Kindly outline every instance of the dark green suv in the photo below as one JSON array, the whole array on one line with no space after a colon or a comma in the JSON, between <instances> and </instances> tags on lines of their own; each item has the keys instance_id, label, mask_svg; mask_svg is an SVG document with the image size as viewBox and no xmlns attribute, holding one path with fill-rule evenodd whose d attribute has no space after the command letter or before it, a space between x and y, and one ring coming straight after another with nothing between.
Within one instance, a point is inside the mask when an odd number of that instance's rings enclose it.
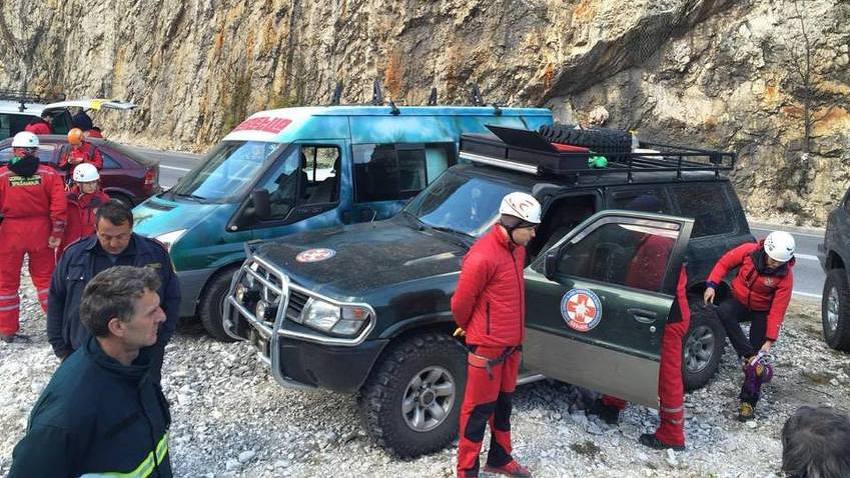
<instances>
[{"instance_id":1,"label":"dark green suv","mask_svg":"<svg viewBox=\"0 0 850 478\"><path fill-rule=\"evenodd\" d=\"M235 276L225 305L224 328L236 339L251 340L281 386L356 392L367 431L378 443L405 458L444 448L456 434L465 378L465 349L450 336L455 326L449 306L464 255L473 242L494 224L501 198L511 191L530 192L543 205L543 220L534 241L528 246L526 336L521 384L547 377L591 388L656 408L660 340L673 299L677 267L687 256L693 324L685 342L684 378L688 390L704 386L716 372L725 341L722 328L709 309L702 308L701 296L709 270L724 251L753 238L730 182L721 174L734 164L733 154L643 143L633 150L629 141L609 141L610 132L568 133L572 144L585 142L604 152L608 163L582 148L552 146L552 128L544 134L496 129L501 138L472 135L462 137L460 158L467 163L452 167L408 203L400 214L388 220L296 234L284 240L251 245L246 262ZM643 245L649 240L665 249L648 262ZM652 213L635 205L652 203Z\"/></svg>"}]
</instances>

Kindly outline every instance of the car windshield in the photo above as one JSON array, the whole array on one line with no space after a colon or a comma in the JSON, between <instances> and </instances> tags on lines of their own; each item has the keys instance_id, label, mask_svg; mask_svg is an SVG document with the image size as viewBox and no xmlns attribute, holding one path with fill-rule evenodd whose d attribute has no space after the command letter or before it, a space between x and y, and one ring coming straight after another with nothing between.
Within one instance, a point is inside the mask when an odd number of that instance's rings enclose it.
<instances>
[{"instance_id":1,"label":"car windshield","mask_svg":"<svg viewBox=\"0 0 850 478\"><path fill-rule=\"evenodd\" d=\"M253 180L266 162L275 157L285 148L286 144L252 141L227 141L220 144L204 157L202 164L194 169L168 192L172 195L219 202L226 202L243 197Z\"/></svg>"},{"instance_id":2,"label":"car windshield","mask_svg":"<svg viewBox=\"0 0 850 478\"><path fill-rule=\"evenodd\" d=\"M501 199L507 194L517 190L516 187L485 178L477 177L466 177L451 171L447 171L419 194L404 208L405 212L416 217L419 221L433 228L445 228L471 236L477 237L487 230L496 219Z\"/></svg>"}]
</instances>

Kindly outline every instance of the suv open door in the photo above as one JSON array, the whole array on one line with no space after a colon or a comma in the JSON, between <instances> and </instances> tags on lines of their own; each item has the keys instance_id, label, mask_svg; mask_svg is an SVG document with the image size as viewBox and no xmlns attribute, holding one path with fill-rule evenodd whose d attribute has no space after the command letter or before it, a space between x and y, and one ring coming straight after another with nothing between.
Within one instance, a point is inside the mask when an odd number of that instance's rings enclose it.
<instances>
[{"instance_id":1,"label":"suv open door","mask_svg":"<svg viewBox=\"0 0 850 478\"><path fill-rule=\"evenodd\" d=\"M524 367L552 378L615 396L654 408L658 407L657 388L661 338L674 298L679 270L693 225L693 220L671 216L614 210L594 214L537 259L526 271L526 337L524 347Z\"/></svg>"}]
</instances>

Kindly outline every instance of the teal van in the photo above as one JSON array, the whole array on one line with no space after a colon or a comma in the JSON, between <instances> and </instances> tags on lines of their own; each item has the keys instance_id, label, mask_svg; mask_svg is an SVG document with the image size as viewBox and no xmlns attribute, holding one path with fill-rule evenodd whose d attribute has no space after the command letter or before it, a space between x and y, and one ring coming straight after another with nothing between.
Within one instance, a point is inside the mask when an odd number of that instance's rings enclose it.
<instances>
[{"instance_id":1,"label":"teal van","mask_svg":"<svg viewBox=\"0 0 850 478\"><path fill-rule=\"evenodd\" d=\"M169 190L151 198L134 209L135 232L160 240L168 247L182 287L181 316L198 316L209 334L221 340L232 340L222 328L222 308L232 276L246 257L244 242L277 238L297 232L388 218L399 212L404 203L435 180L446 169L457 162L459 137L464 133L488 133L485 124L535 130L552 122L550 110L537 108L460 107L330 106L277 109L255 113L234 129L203 158L202 162Z\"/></svg>"}]
</instances>

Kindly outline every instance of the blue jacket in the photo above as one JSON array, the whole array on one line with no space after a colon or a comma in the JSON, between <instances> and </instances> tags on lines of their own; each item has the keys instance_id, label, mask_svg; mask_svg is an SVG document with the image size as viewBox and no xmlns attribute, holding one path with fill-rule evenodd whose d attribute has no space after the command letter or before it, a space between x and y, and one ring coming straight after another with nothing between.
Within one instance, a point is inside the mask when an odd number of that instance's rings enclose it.
<instances>
[{"instance_id":1,"label":"blue jacket","mask_svg":"<svg viewBox=\"0 0 850 478\"><path fill-rule=\"evenodd\" d=\"M86 284L98 273L112 265L102 258L105 254L100 247L95 234L84 238L69 246L64 252L54 271L48 295L47 328L48 340L57 356L63 358L84 344L90 335L80 321L79 312L82 294ZM162 308L167 317L159 332L159 337L156 346L164 347L173 334L177 324L181 296L178 279L173 269L169 254L163 246L155 240L133 233L130 245L120 256L116 265L148 266L156 269L162 282L158 292Z\"/></svg>"},{"instance_id":2,"label":"blue jacket","mask_svg":"<svg viewBox=\"0 0 850 478\"><path fill-rule=\"evenodd\" d=\"M26 434L14 448L9 478L75 478L88 474L99 476L144 478L149 477L172 478L167 439L170 417L168 404L160 389L150 377L150 350L142 351L134 363L127 367L105 354L97 340L93 338L61 364L34 406L29 421Z\"/></svg>"}]
</instances>

